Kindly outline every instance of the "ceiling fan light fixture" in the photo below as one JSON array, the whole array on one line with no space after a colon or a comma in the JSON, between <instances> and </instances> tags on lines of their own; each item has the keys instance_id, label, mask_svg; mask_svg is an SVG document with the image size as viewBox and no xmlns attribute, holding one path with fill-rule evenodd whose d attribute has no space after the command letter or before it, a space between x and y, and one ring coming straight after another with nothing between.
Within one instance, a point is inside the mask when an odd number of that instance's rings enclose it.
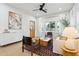
<instances>
[{"instance_id":1,"label":"ceiling fan light fixture","mask_svg":"<svg viewBox=\"0 0 79 59\"><path fill-rule=\"evenodd\" d=\"M59 8L59 11L63 10L61 9L63 8Z\"/></svg>"}]
</instances>

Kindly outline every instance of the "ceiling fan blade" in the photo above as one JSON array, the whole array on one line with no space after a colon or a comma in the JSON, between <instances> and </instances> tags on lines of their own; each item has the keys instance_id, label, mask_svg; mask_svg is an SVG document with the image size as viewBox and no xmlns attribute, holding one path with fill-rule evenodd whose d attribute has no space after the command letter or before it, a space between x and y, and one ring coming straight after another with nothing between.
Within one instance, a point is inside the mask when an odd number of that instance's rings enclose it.
<instances>
[{"instance_id":1,"label":"ceiling fan blade","mask_svg":"<svg viewBox=\"0 0 79 59\"><path fill-rule=\"evenodd\" d=\"M43 12L47 13L47 11L42 9Z\"/></svg>"},{"instance_id":2,"label":"ceiling fan blade","mask_svg":"<svg viewBox=\"0 0 79 59\"><path fill-rule=\"evenodd\" d=\"M44 3L41 5L44 6L46 4Z\"/></svg>"},{"instance_id":3,"label":"ceiling fan blade","mask_svg":"<svg viewBox=\"0 0 79 59\"><path fill-rule=\"evenodd\" d=\"M40 9L35 9L32 11L36 11Z\"/></svg>"},{"instance_id":4,"label":"ceiling fan blade","mask_svg":"<svg viewBox=\"0 0 79 59\"><path fill-rule=\"evenodd\" d=\"M46 3L42 3L42 5L40 5L40 9L44 9L43 8L45 4Z\"/></svg>"}]
</instances>

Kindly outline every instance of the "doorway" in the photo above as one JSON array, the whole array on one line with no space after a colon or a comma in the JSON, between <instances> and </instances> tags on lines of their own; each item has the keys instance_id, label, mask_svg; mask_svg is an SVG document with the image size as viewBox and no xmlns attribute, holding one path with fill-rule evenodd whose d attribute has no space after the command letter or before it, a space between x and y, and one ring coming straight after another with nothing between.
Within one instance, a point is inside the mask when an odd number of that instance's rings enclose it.
<instances>
[{"instance_id":1,"label":"doorway","mask_svg":"<svg viewBox=\"0 0 79 59\"><path fill-rule=\"evenodd\" d=\"M30 24L30 37L34 38L35 36L35 21L30 21L29 26Z\"/></svg>"}]
</instances>

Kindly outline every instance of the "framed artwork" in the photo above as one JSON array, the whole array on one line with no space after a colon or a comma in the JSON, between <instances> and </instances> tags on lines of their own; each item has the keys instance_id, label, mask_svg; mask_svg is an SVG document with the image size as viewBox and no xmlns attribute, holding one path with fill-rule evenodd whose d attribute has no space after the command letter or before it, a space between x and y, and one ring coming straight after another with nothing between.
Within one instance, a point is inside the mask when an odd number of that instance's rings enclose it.
<instances>
[{"instance_id":1,"label":"framed artwork","mask_svg":"<svg viewBox=\"0 0 79 59\"><path fill-rule=\"evenodd\" d=\"M15 30L23 28L22 27L22 23L21 16L13 12L9 11L9 15L8 24L8 28L11 29Z\"/></svg>"}]
</instances>

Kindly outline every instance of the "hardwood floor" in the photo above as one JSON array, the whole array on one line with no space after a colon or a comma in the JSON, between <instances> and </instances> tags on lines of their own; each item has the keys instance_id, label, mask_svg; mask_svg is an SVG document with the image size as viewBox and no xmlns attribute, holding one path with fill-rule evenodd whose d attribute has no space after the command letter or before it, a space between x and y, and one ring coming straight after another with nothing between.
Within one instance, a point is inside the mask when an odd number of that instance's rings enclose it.
<instances>
[{"instance_id":1,"label":"hardwood floor","mask_svg":"<svg viewBox=\"0 0 79 59\"><path fill-rule=\"evenodd\" d=\"M22 42L18 42L18 43L13 44L1 47L0 48L0 56L31 56L31 52L30 52L26 50L24 51L26 52L22 52ZM32 55L36 56L38 55L34 54Z\"/></svg>"}]
</instances>

